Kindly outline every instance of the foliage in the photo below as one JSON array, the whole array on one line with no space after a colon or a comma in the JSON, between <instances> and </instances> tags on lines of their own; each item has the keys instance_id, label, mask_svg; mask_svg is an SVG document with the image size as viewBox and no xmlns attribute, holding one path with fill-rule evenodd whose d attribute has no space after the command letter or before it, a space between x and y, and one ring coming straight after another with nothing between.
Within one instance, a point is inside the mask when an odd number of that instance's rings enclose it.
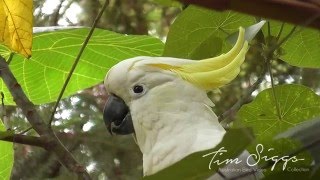
<instances>
[{"instance_id":1,"label":"foliage","mask_svg":"<svg viewBox=\"0 0 320 180\"><path fill-rule=\"evenodd\" d=\"M0 154L0 179L2 180L9 179L11 174L12 167L14 159L13 156L13 143L0 141L0 149L1 147ZM4 124L3 126L2 121L0 121L0 133L6 130L5 129ZM0 135L1 137L1 134Z\"/></svg>"},{"instance_id":2,"label":"foliage","mask_svg":"<svg viewBox=\"0 0 320 180\"><path fill-rule=\"evenodd\" d=\"M282 132L295 125L319 115L320 109L319 98L310 88L297 85L285 85L270 89L260 92L253 102L242 107L239 112L239 119L236 123L252 127L254 130L257 140L255 144L250 147L252 153L255 152L255 145L261 143L275 149L275 151L269 152L264 154L271 155L275 155L284 154L297 147L297 143L287 140L272 142L273 137ZM171 27L165 47L164 55L198 59L206 58L216 54L211 49L218 49L219 54L222 44L219 43L234 31L232 27L244 26L254 22L253 18L243 15L227 12L225 14L214 12L196 7L190 6L180 14ZM307 63L309 62L309 67L317 67L318 62L313 60L313 53L308 53L308 51L317 51L318 47L320 43L315 43L307 38L300 41L298 46L290 46L290 44L297 44L296 39L303 37L302 34L308 34L317 36L318 32L314 30L304 29L296 33L287 41L273 54L272 58L285 58L287 62L293 62L292 64L303 67L308 67ZM267 26L264 26L265 45L263 47L266 51L275 47L281 38L282 39L288 35L293 26L287 25L283 28L281 34L277 21L267 25L273 30L268 35ZM293 50L302 52L297 56L288 57L289 53ZM276 105L280 107L280 117L278 116ZM200 57L193 56L199 52ZM207 44L208 40L214 46ZM273 90L276 97L276 99L273 98ZM302 50L307 46L307 51ZM215 41L211 37L214 36ZM305 56L306 52L309 55ZM304 61L301 61L302 57Z\"/></svg>"},{"instance_id":3,"label":"foliage","mask_svg":"<svg viewBox=\"0 0 320 180\"><path fill-rule=\"evenodd\" d=\"M33 16L32 12L33 4L33 0L19 0L15 1L5 0L1 0L0 3L0 41L12 50L21 54L27 58L31 56L32 36Z\"/></svg>"},{"instance_id":4,"label":"foliage","mask_svg":"<svg viewBox=\"0 0 320 180\"><path fill-rule=\"evenodd\" d=\"M273 88L266 89L259 93L255 99L250 103L242 106L238 113L239 120L236 123L240 122L244 124L241 125L249 126L254 128L254 133L257 139L257 143L268 144L275 148L277 154L287 152L295 147L287 143L284 147L283 142L277 143L271 141L276 135L289 129L290 128L310 119L320 116L320 97L317 95L310 89L304 86L292 84L276 86L274 89L276 95L276 99L273 94ZM277 105L279 108L279 113L277 110Z\"/></svg>"},{"instance_id":5,"label":"foliage","mask_svg":"<svg viewBox=\"0 0 320 180\"><path fill-rule=\"evenodd\" d=\"M88 169L93 168L89 173L96 179L135 179L141 177L141 155L130 137L111 137L106 135L106 129L103 124L101 112L106 98L101 83L108 69L121 60L136 56L167 56L192 59L202 59L218 55L229 50L230 45L226 39L236 32L239 26L247 27L261 20L258 18L233 12L218 12L190 5L180 13L181 5L175 1L165 0L156 1L166 7L157 6L152 3L136 0L134 4L127 1L117 1L111 2L99 27L106 27L112 30L96 29L67 88L66 92L53 122L53 128L59 138ZM319 116L320 109L319 84L319 69L309 70L304 67L319 68L320 32L313 29L303 28L274 21L269 21L250 43L251 47L241 73L236 81L222 89L222 95L213 94L217 112L225 111L250 88L253 81L260 77L265 79L246 99L247 104L242 106L237 115L236 122L230 125L252 127L257 140L249 146L251 139L234 129L229 130L221 144L235 151L230 155L225 158L234 157L246 148L253 151L256 144L261 143L276 150L272 154L281 155L289 154L293 149L300 148L307 150L306 144L287 139L273 140L277 135ZM29 45L22 44L15 46L7 42L15 35L3 27L5 14L3 3L9 2L4 0L0 6L0 32L7 32L12 34L2 37L5 45L0 45L0 55L10 61L10 67L29 98L35 103L42 116L48 118L53 104L47 104L56 100L71 67L88 31L86 28L39 33L33 36L32 56L29 60L17 54L12 56L11 52L16 52L28 57L31 53L20 49L28 49ZM28 146L18 145L16 152L15 169L12 179L29 178L39 179L50 178L70 179L75 177L66 171L51 153ZM168 177L196 179L203 175L207 176L207 159L197 158L197 154L186 158L148 179ZM36 0L35 5L35 25L58 25L60 20L66 20L65 13L72 4L79 5L77 1L69 0L63 1L52 14L42 14L43 0ZM13 99L1 80L1 90L4 94L4 104L14 132L19 133L29 126L21 114L21 110L14 107ZM69 25L90 25L100 6L99 1L83 0L83 15L76 24L69 23ZM0 161L0 170L4 166L9 167L4 179L8 179L12 162L12 144L0 141L0 160L7 152L9 160ZM267 178L291 177L293 173L283 172L268 172ZM165 45L155 37L144 35L126 35L130 34L147 34L148 32L161 38L166 37ZM28 33L31 23L23 25L14 32L19 34L23 28ZM312 87L298 85L307 81ZM36 135L35 131L29 131L27 135ZM31 42L30 35L26 35L28 44ZM303 135L309 128L299 130ZM199 168L190 169L198 162ZM309 158L305 153L298 156ZM12 18L14 23L22 20ZM303 163L308 168L313 168L309 164ZM234 136L243 138L235 141ZM319 149L319 144L315 144L315 149ZM8 152L1 150L8 147ZM269 69L267 74L263 69ZM186 168L191 170L186 173ZM284 40L284 44L278 44ZM29 14L31 9L27 8Z\"/></svg>"},{"instance_id":6,"label":"foliage","mask_svg":"<svg viewBox=\"0 0 320 180\"><path fill-rule=\"evenodd\" d=\"M315 117L320 117L320 97L311 90L311 89L304 86L293 84L288 84L275 87L274 89L266 89L259 93L255 99L250 103L242 106L238 113L238 121L236 121L236 126L246 126L253 127L256 138L256 142L249 149L252 153L256 152L256 144L263 144L265 148L264 152L260 154L269 156L268 157L281 155L298 148L300 146L295 141L291 141L288 139L283 139L276 141L272 141L278 134L298 125ZM295 166L303 165L307 165L309 157L305 155L298 157L306 160L294 163ZM282 169L282 165L275 165L276 168ZM266 150L273 147L273 150L268 151Z\"/></svg>"},{"instance_id":7,"label":"foliage","mask_svg":"<svg viewBox=\"0 0 320 180\"><path fill-rule=\"evenodd\" d=\"M64 30L36 34L33 38L33 57L27 60L20 56L14 56L10 66L16 77L31 100L36 104L42 104L52 102L56 100L76 56L89 29L83 28L84 29ZM96 29L77 67L65 93L65 97L75 93L80 90L90 87L102 82L105 75L108 69L121 60L137 56L159 56L163 50L163 43L159 40L153 37L132 35L128 36L101 29ZM12 97L1 80L0 86L5 96L5 103L10 105L14 104ZM5 57L9 57L10 51L4 47L0 47L0 54Z\"/></svg>"},{"instance_id":8,"label":"foliage","mask_svg":"<svg viewBox=\"0 0 320 180\"><path fill-rule=\"evenodd\" d=\"M294 30L292 35L284 44L279 50L277 56L282 60L294 66L302 67L315 68L320 68L320 62L317 60L320 55L319 49L320 47L320 33L318 30L310 29L302 27L298 27L298 28ZM279 38L280 40L287 35L293 30L294 26L290 24L285 24L278 22L274 21L270 21L269 25L270 27L270 34L268 30L268 26L265 26L263 30L266 37L268 43L272 44L276 43Z\"/></svg>"},{"instance_id":9,"label":"foliage","mask_svg":"<svg viewBox=\"0 0 320 180\"><path fill-rule=\"evenodd\" d=\"M177 57L181 58L194 59L203 59L215 56L221 53L221 51L231 47L229 44L226 44L225 39L229 34L238 30L239 26L246 26L250 25L254 22L254 18L249 17L241 14L236 13L226 12L221 13L193 6L189 6L180 14L170 28L164 50L163 56Z\"/></svg>"}]
</instances>

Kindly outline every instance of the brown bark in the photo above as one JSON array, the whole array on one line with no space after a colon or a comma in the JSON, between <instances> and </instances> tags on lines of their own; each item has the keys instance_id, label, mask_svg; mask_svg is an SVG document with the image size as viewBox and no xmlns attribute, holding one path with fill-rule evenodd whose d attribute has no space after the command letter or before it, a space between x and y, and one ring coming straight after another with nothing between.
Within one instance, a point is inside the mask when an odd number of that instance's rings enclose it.
<instances>
[{"instance_id":1,"label":"brown bark","mask_svg":"<svg viewBox=\"0 0 320 180\"><path fill-rule=\"evenodd\" d=\"M314 0L303 1L293 0L200 0L179 0L182 2L188 4L192 4L201 6L212 9L221 11L228 10L232 10L256 16L278 20L291 23L298 25L311 27L313 28L320 29L320 3Z\"/></svg>"}]
</instances>

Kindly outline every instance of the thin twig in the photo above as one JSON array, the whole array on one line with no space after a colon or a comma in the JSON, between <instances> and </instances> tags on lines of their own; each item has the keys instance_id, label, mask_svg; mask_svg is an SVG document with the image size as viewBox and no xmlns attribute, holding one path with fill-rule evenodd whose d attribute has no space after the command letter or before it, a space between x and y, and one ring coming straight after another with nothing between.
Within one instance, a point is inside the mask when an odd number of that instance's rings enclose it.
<instances>
[{"instance_id":1,"label":"thin twig","mask_svg":"<svg viewBox=\"0 0 320 180\"><path fill-rule=\"evenodd\" d=\"M60 2L58 6L56 8L51 16L52 17L51 26L56 26L58 25L58 21L59 19L60 13L59 13L62 7L62 5L64 2L64 0L60 0Z\"/></svg>"},{"instance_id":2,"label":"thin twig","mask_svg":"<svg viewBox=\"0 0 320 180\"><path fill-rule=\"evenodd\" d=\"M18 134L22 135L33 129L33 127L32 126L28 127L28 128L24 130L19 133Z\"/></svg>"},{"instance_id":3,"label":"thin twig","mask_svg":"<svg viewBox=\"0 0 320 180\"><path fill-rule=\"evenodd\" d=\"M94 21L89 33L88 34L75 60L68 75L64 84L61 90L57 100L55 104L52 112L50 117L48 126L51 128L52 121L53 121L56 110L64 93L67 86L76 67L84 50L88 43L91 37L98 22L105 10L109 3L109 0L106 0L102 8Z\"/></svg>"},{"instance_id":4,"label":"thin twig","mask_svg":"<svg viewBox=\"0 0 320 180\"><path fill-rule=\"evenodd\" d=\"M282 46L289 38L291 38L297 27L298 26L294 26L288 34L280 41L278 43L272 47L270 49L267 53L267 57L266 55L267 58L271 58L275 50L276 50Z\"/></svg>"},{"instance_id":5,"label":"thin twig","mask_svg":"<svg viewBox=\"0 0 320 180\"><path fill-rule=\"evenodd\" d=\"M267 71L267 67L266 69L264 64L262 67L263 68L259 75L257 80L249 87L238 101L230 108L218 117L218 118L222 125L226 128L228 128L228 124L235 120L233 117L243 104L246 103L249 98L254 91L259 88L259 86L263 80ZM257 45L253 45L249 48L253 49L253 48L261 53L263 52L262 46L260 45L265 43L264 37L261 31L257 34L256 40L257 39L259 46ZM263 61L263 57L259 56L259 58L257 58L258 62L260 58L261 61Z\"/></svg>"},{"instance_id":6,"label":"thin twig","mask_svg":"<svg viewBox=\"0 0 320 180\"><path fill-rule=\"evenodd\" d=\"M68 4L64 6L64 8L62 12L60 14L61 16L65 15L66 12L74 2L75 1L68 1Z\"/></svg>"},{"instance_id":7,"label":"thin twig","mask_svg":"<svg viewBox=\"0 0 320 180\"><path fill-rule=\"evenodd\" d=\"M259 86L263 80L265 76L267 68L263 68L263 69L257 80L253 83L245 93L233 106L218 117L219 121L223 124L226 125L232 121L233 119L229 117L235 114L239 109L247 100L251 95ZM229 118L228 121L227 120L226 122L227 118Z\"/></svg>"},{"instance_id":8,"label":"thin twig","mask_svg":"<svg viewBox=\"0 0 320 180\"><path fill-rule=\"evenodd\" d=\"M268 51L271 53L272 51L272 53L282 45L291 37L292 37L293 34L296 30L296 33L296 34L300 32L311 23L315 20L319 18L320 16L320 12L318 12L318 13L308 19L302 24L301 25L299 30L297 32L296 29L297 27L298 26L294 26L289 33L290 34L287 34L285 38L284 38L278 43L277 44L277 45L270 49L272 50Z\"/></svg>"}]
</instances>

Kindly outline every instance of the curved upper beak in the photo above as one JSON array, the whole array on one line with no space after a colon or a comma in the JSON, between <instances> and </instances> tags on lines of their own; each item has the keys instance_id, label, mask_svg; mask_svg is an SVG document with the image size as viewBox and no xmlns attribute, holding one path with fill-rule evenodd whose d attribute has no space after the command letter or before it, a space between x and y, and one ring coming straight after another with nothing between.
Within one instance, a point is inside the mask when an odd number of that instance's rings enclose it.
<instances>
[{"instance_id":1,"label":"curved upper beak","mask_svg":"<svg viewBox=\"0 0 320 180\"><path fill-rule=\"evenodd\" d=\"M104 108L103 117L108 130L111 134L116 133L114 134L125 135L133 133L134 133L134 130L131 115L128 107L122 99L114 95L109 95L108 99Z\"/></svg>"}]
</instances>

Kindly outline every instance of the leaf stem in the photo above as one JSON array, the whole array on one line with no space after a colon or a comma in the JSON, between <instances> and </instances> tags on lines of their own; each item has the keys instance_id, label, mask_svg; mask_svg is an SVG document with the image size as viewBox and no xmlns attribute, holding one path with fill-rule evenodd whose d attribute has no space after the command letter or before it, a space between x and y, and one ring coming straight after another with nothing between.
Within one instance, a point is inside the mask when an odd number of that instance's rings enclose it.
<instances>
[{"instance_id":1,"label":"leaf stem","mask_svg":"<svg viewBox=\"0 0 320 180\"><path fill-rule=\"evenodd\" d=\"M102 8L94 21L92 26L77 56L74 63L73 64L64 84L62 88L55 104L49 120L48 126L51 128L51 125L58 106L68 84L75 69L77 65L80 60L80 58L92 35L97 24L109 3L109 0L106 0Z\"/></svg>"},{"instance_id":2,"label":"leaf stem","mask_svg":"<svg viewBox=\"0 0 320 180\"><path fill-rule=\"evenodd\" d=\"M280 108L277 97L275 90L274 79L271 66L271 60L268 60L267 65L268 71L270 76L271 82L272 92L276 106L277 114L279 119L281 120L282 118Z\"/></svg>"},{"instance_id":3,"label":"leaf stem","mask_svg":"<svg viewBox=\"0 0 320 180\"><path fill-rule=\"evenodd\" d=\"M277 40L278 41L281 36L285 23L283 22L281 25L281 27L278 34L276 38Z\"/></svg>"},{"instance_id":4,"label":"leaf stem","mask_svg":"<svg viewBox=\"0 0 320 180\"><path fill-rule=\"evenodd\" d=\"M276 49L277 49L291 37L295 31L297 27L298 26L294 26L289 33L290 34L288 34L278 43L273 47L271 49L270 47L269 54L267 57L271 57L269 56L272 55Z\"/></svg>"},{"instance_id":5,"label":"leaf stem","mask_svg":"<svg viewBox=\"0 0 320 180\"><path fill-rule=\"evenodd\" d=\"M273 76L271 64L272 60L272 57L275 51L276 50L285 42L292 36L297 27L298 26L294 26L288 34L278 43L272 47L268 50L265 56L265 60L267 64L267 66L271 81L272 92L276 106L277 114L279 119L281 120L282 118L280 109L279 104L275 90L274 78ZM278 36L280 34L279 32Z\"/></svg>"},{"instance_id":6,"label":"leaf stem","mask_svg":"<svg viewBox=\"0 0 320 180\"><path fill-rule=\"evenodd\" d=\"M267 24L268 30L268 37L272 36L271 35L271 31L270 22L268 20Z\"/></svg>"}]
</instances>

